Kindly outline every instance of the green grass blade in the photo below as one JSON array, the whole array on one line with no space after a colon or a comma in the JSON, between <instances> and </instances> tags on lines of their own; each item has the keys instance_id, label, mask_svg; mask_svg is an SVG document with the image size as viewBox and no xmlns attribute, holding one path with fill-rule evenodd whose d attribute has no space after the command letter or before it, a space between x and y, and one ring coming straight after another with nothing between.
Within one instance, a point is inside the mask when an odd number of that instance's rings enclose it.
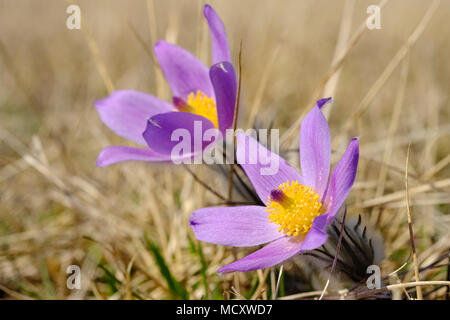
<instances>
[{"instance_id":1,"label":"green grass blade","mask_svg":"<svg viewBox=\"0 0 450 320\"><path fill-rule=\"evenodd\" d=\"M160 248L151 240L146 237L145 236L145 240L147 244L149 249L153 256L157 265L158 265L161 275L163 276L167 283L169 290L171 294L174 298L180 298L185 300L189 300L189 295L186 289L175 279L166 263L164 258L161 253Z\"/></svg>"}]
</instances>

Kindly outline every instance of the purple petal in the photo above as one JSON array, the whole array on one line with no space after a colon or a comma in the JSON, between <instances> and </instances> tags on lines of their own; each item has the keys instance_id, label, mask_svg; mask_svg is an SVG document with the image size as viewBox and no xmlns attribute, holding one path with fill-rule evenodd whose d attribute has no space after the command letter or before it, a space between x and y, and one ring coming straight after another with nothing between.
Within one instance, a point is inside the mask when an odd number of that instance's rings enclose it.
<instances>
[{"instance_id":1,"label":"purple petal","mask_svg":"<svg viewBox=\"0 0 450 320\"><path fill-rule=\"evenodd\" d=\"M328 222L332 220L344 202L354 182L356 174L359 156L359 150L358 141L355 137L350 143L341 159L335 167L332 172L330 180L324 199L324 204L328 210Z\"/></svg>"},{"instance_id":2,"label":"purple petal","mask_svg":"<svg viewBox=\"0 0 450 320\"><path fill-rule=\"evenodd\" d=\"M237 145L236 151L237 161L241 165L263 203L267 203L269 197L272 190L276 189L283 183L290 181L299 181L301 184L302 178L295 168L291 166L282 158L275 153L270 152L253 138L237 131L236 135Z\"/></svg>"},{"instance_id":3,"label":"purple petal","mask_svg":"<svg viewBox=\"0 0 450 320\"><path fill-rule=\"evenodd\" d=\"M109 97L95 102L95 105L103 122L112 130L119 135L140 144L146 144L142 136L144 130L148 119L155 114L168 112L173 110L173 106L149 94L132 90L120 90L112 93Z\"/></svg>"},{"instance_id":4,"label":"purple petal","mask_svg":"<svg viewBox=\"0 0 450 320\"><path fill-rule=\"evenodd\" d=\"M237 89L236 75L232 64L228 62L222 62L212 66L210 70L210 78L215 91L219 129L225 136L225 130L232 127L234 117Z\"/></svg>"},{"instance_id":5,"label":"purple petal","mask_svg":"<svg viewBox=\"0 0 450 320\"><path fill-rule=\"evenodd\" d=\"M301 251L306 250L313 250L321 246L326 242L327 238L327 234L324 232L327 225L328 212L315 218L309 231L302 242Z\"/></svg>"},{"instance_id":6,"label":"purple petal","mask_svg":"<svg viewBox=\"0 0 450 320\"><path fill-rule=\"evenodd\" d=\"M245 257L223 267L218 270L219 273L228 273L236 271L251 271L270 267L278 264L290 258L296 254L299 253L302 242L292 237L283 237L273 242Z\"/></svg>"},{"instance_id":7,"label":"purple petal","mask_svg":"<svg viewBox=\"0 0 450 320\"><path fill-rule=\"evenodd\" d=\"M205 5L204 10L204 14L208 22L210 30L212 42L212 50L213 62L214 64L219 62L226 61L231 61L229 48L228 44L224 25L220 18L213 8L209 5Z\"/></svg>"},{"instance_id":8,"label":"purple petal","mask_svg":"<svg viewBox=\"0 0 450 320\"><path fill-rule=\"evenodd\" d=\"M203 135L206 130L215 128L212 122L206 118L195 114L184 112L167 112L169 113L159 114L154 116L149 119L147 126L143 134L144 139L151 150L164 155L171 155L174 148L182 143L186 145L189 150L182 150L186 155L191 154L200 154L205 147L211 143L210 141L203 141Z\"/></svg>"},{"instance_id":9,"label":"purple petal","mask_svg":"<svg viewBox=\"0 0 450 320\"><path fill-rule=\"evenodd\" d=\"M259 245L281 238L283 234L279 232L276 224L269 222L268 214L263 206L241 206L239 207L220 207L204 208L196 211L191 215L190 222L192 228L196 236L199 240L221 245L226 245L239 247Z\"/></svg>"},{"instance_id":10,"label":"purple petal","mask_svg":"<svg viewBox=\"0 0 450 320\"><path fill-rule=\"evenodd\" d=\"M109 146L102 150L97 159L97 166L102 167L108 166L112 164L124 161L136 160L139 161L160 162L171 161L170 157L158 154L147 148L138 148L122 146Z\"/></svg>"},{"instance_id":11,"label":"purple petal","mask_svg":"<svg viewBox=\"0 0 450 320\"><path fill-rule=\"evenodd\" d=\"M327 234L324 232L313 226L312 226L305 238L301 244L301 251L308 250L313 250L320 247L321 246L326 242L327 238Z\"/></svg>"},{"instance_id":12,"label":"purple petal","mask_svg":"<svg viewBox=\"0 0 450 320\"><path fill-rule=\"evenodd\" d=\"M331 152L331 140L328 125L326 120L318 106L316 106L309 112L302 122L300 133L300 157L301 169L305 184L309 186L322 197L326 188L329 175Z\"/></svg>"},{"instance_id":13,"label":"purple petal","mask_svg":"<svg viewBox=\"0 0 450 320\"><path fill-rule=\"evenodd\" d=\"M323 109L321 108L333 99L330 97L327 98L319 99L316 104L319 108L319 109Z\"/></svg>"},{"instance_id":14,"label":"purple petal","mask_svg":"<svg viewBox=\"0 0 450 320\"><path fill-rule=\"evenodd\" d=\"M328 213L325 213L318 216L313 220L313 222L312 226L318 229L323 231L325 228L327 224L328 218Z\"/></svg>"},{"instance_id":15,"label":"purple petal","mask_svg":"<svg viewBox=\"0 0 450 320\"><path fill-rule=\"evenodd\" d=\"M155 54L166 78L172 90L173 95L187 101L187 98L190 93L200 91L210 97L215 98L213 89L210 81L208 68L194 56L187 51L175 45L162 41L158 41L155 45Z\"/></svg>"}]
</instances>

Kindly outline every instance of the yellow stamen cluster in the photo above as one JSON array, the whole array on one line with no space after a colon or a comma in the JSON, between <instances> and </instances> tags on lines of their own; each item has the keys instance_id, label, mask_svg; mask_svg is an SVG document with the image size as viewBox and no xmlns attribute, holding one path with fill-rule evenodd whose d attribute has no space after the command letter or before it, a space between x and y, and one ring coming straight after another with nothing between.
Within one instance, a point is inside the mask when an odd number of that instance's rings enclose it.
<instances>
[{"instance_id":1,"label":"yellow stamen cluster","mask_svg":"<svg viewBox=\"0 0 450 320\"><path fill-rule=\"evenodd\" d=\"M188 99L187 104L190 107L186 111L202 116L208 119L213 123L216 128L218 128L218 121L216 105L214 99L209 97L201 91L197 91L196 95L193 92L188 95Z\"/></svg>"},{"instance_id":2,"label":"yellow stamen cluster","mask_svg":"<svg viewBox=\"0 0 450 320\"><path fill-rule=\"evenodd\" d=\"M319 195L311 188L303 185L296 181L288 182L279 185L279 190L282 190L282 195L276 199L269 199L266 210L269 214L268 219L269 217L270 222L277 224L280 226L278 230L289 236L296 236L300 234L305 234L310 230L314 218L322 214L321 210L322 206Z\"/></svg>"}]
</instances>

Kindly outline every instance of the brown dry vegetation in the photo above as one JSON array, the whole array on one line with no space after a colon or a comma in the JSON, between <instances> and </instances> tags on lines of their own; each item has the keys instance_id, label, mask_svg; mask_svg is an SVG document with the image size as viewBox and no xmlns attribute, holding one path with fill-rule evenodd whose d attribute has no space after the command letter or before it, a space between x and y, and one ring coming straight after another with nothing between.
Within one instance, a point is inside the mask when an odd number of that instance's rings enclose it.
<instances>
[{"instance_id":1,"label":"brown dry vegetation","mask_svg":"<svg viewBox=\"0 0 450 320\"><path fill-rule=\"evenodd\" d=\"M186 48L209 64L210 58L208 29L202 14L203 1L87 1L78 1L82 12L82 30L68 30L65 25L67 1L0 0L0 295L4 298L166 299L171 298L271 298L278 269L219 276L217 268L249 252L197 242L189 226L189 216L195 209L220 202L181 168L143 163L123 163L105 168L95 167L96 156L104 146L126 143L100 122L93 103L113 89L138 89L170 100L170 92L150 52L156 39L164 39ZM365 10L373 1L228 0L211 2L225 23L232 52L237 63L239 41L243 43L241 112L238 127L247 128L255 115L274 120L288 148L296 147L298 130L294 125L305 113L317 96L333 96L335 102L327 110L333 145L333 162L339 158L351 136L360 136L361 151L357 181L347 201L350 218L359 214L383 236L385 252L381 267L384 276L406 263L403 275L390 277L385 284L414 281L405 198L405 168L407 148L411 142L408 185L419 267L427 266L449 252L450 246L450 143L449 87L450 83L450 1L442 1L435 11L431 1L388 1L382 9L382 29L371 31L360 27L367 15ZM312 270L301 258L286 265L286 273L301 289L289 291L285 282L286 294L314 291L309 296L319 296L329 272L321 272L309 283L295 276ZM66 288L66 267L72 264L81 265L83 289L71 291ZM226 195L226 181L210 174L205 168L195 167L196 173ZM447 266L421 271L420 280L444 281L448 276ZM337 78L332 77L324 89L321 85L353 38L357 40L348 50ZM444 297L447 288L429 285L422 288L426 299ZM331 297L348 285L335 281L328 292ZM392 288L394 298L402 294L403 288ZM297 167L296 153L292 153L291 163Z\"/></svg>"}]
</instances>

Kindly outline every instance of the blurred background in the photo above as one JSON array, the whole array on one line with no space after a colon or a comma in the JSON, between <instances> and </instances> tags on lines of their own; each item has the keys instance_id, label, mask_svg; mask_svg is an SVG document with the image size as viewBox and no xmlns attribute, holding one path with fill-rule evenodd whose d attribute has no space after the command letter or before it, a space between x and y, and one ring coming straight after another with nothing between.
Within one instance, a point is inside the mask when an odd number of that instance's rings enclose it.
<instances>
[{"instance_id":1,"label":"blurred background","mask_svg":"<svg viewBox=\"0 0 450 320\"><path fill-rule=\"evenodd\" d=\"M152 47L156 40L163 39L184 47L210 66L211 59L209 30L203 15L204 1L156 0L60 1L0 0L0 297L7 299L236 299L272 299L279 268L219 276L217 268L249 253L253 249L235 249L198 242L189 227L189 214L198 208L218 204L219 200L182 167L130 162L99 169L96 159L101 149L109 145L123 145L129 143L111 132L100 120L93 103L117 89L134 89L151 93L170 102L170 91L154 58ZM258 121L280 129L284 150L297 148L299 122L318 97L333 96L334 102L326 110L332 137L333 163L341 156L350 137L359 136L361 149L357 180L348 200L348 222L361 216L374 241L385 284L414 281L405 192L406 155L410 143L408 171L409 208L411 212L421 280L448 280L448 258L450 246L450 142L449 86L450 82L450 1L393 0L381 2L381 29L368 30L365 24L367 7L376 1L333 0L229 0L209 2L224 21L235 66L242 40L242 90L238 127L246 129ZM317 268L313 257L300 257L286 264L279 295L289 298L313 298L320 295L330 270ZM227 181L200 166L191 166L197 178L206 180L211 187L225 194ZM66 8L73 2L81 7L81 30L68 30ZM68 289L66 270L71 264L81 267L81 289ZM441 299L446 295L446 286L424 286L424 298ZM330 286L335 295L355 284L338 276ZM286 152L291 164L298 167L298 153ZM391 297L410 297L400 290L390 292Z\"/></svg>"}]
</instances>

